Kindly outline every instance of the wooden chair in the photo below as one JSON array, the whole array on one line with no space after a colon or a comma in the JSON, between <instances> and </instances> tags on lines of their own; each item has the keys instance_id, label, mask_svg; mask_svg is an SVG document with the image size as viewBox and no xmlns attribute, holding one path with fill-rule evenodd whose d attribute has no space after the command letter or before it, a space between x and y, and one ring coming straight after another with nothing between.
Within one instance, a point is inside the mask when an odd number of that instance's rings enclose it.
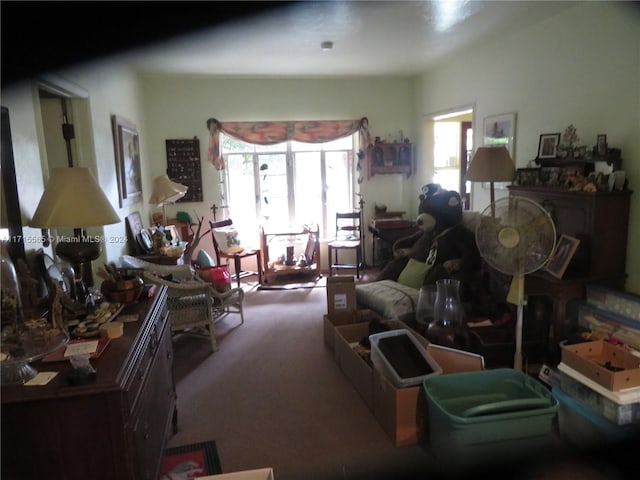
<instances>
[{"instance_id":1,"label":"wooden chair","mask_svg":"<svg viewBox=\"0 0 640 480\"><path fill-rule=\"evenodd\" d=\"M234 288L223 293L217 291L211 283L203 281L196 273L195 269L189 265L160 265L145 261L137 257L123 255L120 259L121 267L140 269L145 283L168 286L167 308L172 333L204 333L209 338L213 352L217 351L217 342L215 333L214 322L224 315L235 313L240 315L241 324L244 323L243 305L244 291L239 288Z\"/></svg>"},{"instance_id":2,"label":"wooden chair","mask_svg":"<svg viewBox=\"0 0 640 480\"><path fill-rule=\"evenodd\" d=\"M360 279L360 270L363 266L363 241L362 218L361 212L350 212L346 213L336 213L336 233L335 240L328 243L329 276L332 276L334 269L336 272L340 269L355 269L357 278ZM340 263L338 257L338 253L343 250L355 252L355 263Z\"/></svg>"},{"instance_id":3,"label":"wooden chair","mask_svg":"<svg viewBox=\"0 0 640 480\"><path fill-rule=\"evenodd\" d=\"M218 221L209 221L212 239L215 252L217 265L222 265L222 259L225 259L225 263L228 264L229 260L233 260L234 268L233 278L235 277L238 287L240 287L240 279L252 275L257 275L259 284L262 284L262 258L260 249L245 249L235 252L232 251L228 252L221 248L216 237L216 230L225 227L229 227L234 224L230 218ZM252 256L256 257L257 272L252 271L242 270L242 260Z\"/></svg>"}]
</instances>

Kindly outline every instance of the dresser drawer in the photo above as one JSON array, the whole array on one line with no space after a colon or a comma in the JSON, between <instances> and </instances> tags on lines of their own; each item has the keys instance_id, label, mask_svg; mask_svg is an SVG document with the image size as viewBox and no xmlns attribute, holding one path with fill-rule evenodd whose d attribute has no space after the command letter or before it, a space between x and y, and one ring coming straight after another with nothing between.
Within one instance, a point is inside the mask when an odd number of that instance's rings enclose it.
<instances>
[{"instance_id":1,"label":"dresser drawer","mask_svg":"<svg viewBox=\"0 0 640 480\"><path fill-rule=\"evenodd\" d=\"M173 352L170 328L166 325L162 332L155 355L148 374L146 378L133 414L135 421L133 428L133 434L139 470L137 478L144 480L156 480L159 476L157 459L162 457L167 438L170 431L170 424L173 419L172 413L175 409L176 399L172 368Z\"/></svg>"},{"instance_id":2,"label":"dresser drawer","mask_svg":"<svg viewBox=\"0 0 640 480\"><path fill-rule=\"evenodd\" d=\"M133 368L132 373L125 385L125 390L130 413L134 410L140 399L141 392L153 361L158 351L162 336L164 331L167 330L168 316L166 301L163 301L158 307L157 321L152 323L145 335L138 353L137 359Z\"/></svg>"}]
</instances>

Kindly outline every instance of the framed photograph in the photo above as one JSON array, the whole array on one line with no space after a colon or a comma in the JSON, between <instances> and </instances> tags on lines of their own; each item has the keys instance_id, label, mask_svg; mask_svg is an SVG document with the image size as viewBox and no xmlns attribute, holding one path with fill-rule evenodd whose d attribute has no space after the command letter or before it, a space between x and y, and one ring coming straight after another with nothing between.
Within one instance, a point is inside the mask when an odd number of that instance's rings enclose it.
<instances>
[{"instance_id":1,"label":"framed photograph","mask_svg":"<svg viewBox=\"0 0 640 480\"><path fill-rule=\"evenodd\" d=\"M581 240L564 234L562 234L556 245L553 253L550 259L544 268L544 270L560 280L565 272Z\"/></svg>"},{"instance_id":2,"label":"framed photograph","mask_svg":"<svg viewBox=\"0 0 640 480\"><path fill-rule=\"evenodd\" d=\"M561 133L553 133L551 134L544 134L540 135L537 158L543 159L556 158L558 146L560 141Z\"/></svg>"},{"instance_id":3,"label":"framed photograph","mask_svg":"<svg viewBox=\"0 0 640 480\"><path fill-rule=\"evenodd\" d=\"M496 115L485 117L483 125L483 146L505 146L515 164L514 152L514 148L516 120L516 113L508 113L506 114Z\"/></svg>"},{"instance_id":4,"label":"framed photograph","mask_svg":"<svg viewBox=\"0 0 640 480\"><path fill-rule=\"evenodd\" d=\"M540 168L518 168L516 171L515 182L514 180L515 185L524 186L535 186L539 184Z\"/></svg>"},{"instance_id":5,"label":"framed photograph","mask_svg":"<svg viewBox=\"0 0 640 480\"><path fill-rule=\"evenodd\" d=\"M117 177L119 194L119 203L120 207L137 203L142 201L142 187L140 159L139 137L136 126L129 121L117 115L112 115L112 124Z\"/></svg>"},{"instance_id":6,"label":"framed photograph","mask_svg":"<svg viewBox=\"0 0 640 480\"><path fill-rule=\"evenodd\" d=\"M601 157L606 157L607 155L607 135L603 134L598 134L597 137L597 142L596 147L597 155Z\"/></svg>"}]
</instances>

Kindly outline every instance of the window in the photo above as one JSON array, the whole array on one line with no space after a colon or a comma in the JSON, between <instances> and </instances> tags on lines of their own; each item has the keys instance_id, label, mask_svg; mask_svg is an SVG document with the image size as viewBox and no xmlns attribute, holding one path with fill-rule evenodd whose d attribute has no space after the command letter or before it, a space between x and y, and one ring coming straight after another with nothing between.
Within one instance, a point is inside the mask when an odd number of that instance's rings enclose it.
<instances>
[{"instance_id":1,"label":"window","mask_svg":"<svg viewBox=\"0 0 640 480\"><path fill-rule=\"evenodd\" d=\"M304 225L318 224L326 236L334 236L336 211L353 211L354 195L353 180L354 136L350 135L327 143L305 143L292 140L268 146L251 144L221 133L221 151L226 161L225 177L221 182L221 191L225 189L232 218L242 237L253 238L257 236L257 225L263 225L267 231L274 232L300 229Z\"/></svg>"}]
</instances>

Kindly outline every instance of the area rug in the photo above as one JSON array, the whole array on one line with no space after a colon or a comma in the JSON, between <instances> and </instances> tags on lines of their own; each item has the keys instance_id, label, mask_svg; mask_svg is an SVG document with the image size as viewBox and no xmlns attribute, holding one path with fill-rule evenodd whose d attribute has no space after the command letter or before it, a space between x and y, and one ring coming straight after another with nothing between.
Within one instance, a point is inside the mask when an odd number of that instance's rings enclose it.
<instances>
[{"instance_id":1,"label":"area rug","mask_svg":"<svg viewBox=\"0 0 640 480\"><path fill-rule=\"evenodd\" d=\"M222 473L215 440L181 446L168 448L165 451L165 456L162 463L160 480L195 478Z\"/></svg>"},{"instance_id":2,"label":"area rug","mask_svg":"<svg viewBox=\"0 0 640 480\"><path fill-rule=\"evenodd\" d=\"M326 287L326 277L321 277L314 280L298 282L294 281L286 282L282 282L264 283L258 286L258 290L283 290L302 289L307 288Z\"/></svg>"}]
</instances>

